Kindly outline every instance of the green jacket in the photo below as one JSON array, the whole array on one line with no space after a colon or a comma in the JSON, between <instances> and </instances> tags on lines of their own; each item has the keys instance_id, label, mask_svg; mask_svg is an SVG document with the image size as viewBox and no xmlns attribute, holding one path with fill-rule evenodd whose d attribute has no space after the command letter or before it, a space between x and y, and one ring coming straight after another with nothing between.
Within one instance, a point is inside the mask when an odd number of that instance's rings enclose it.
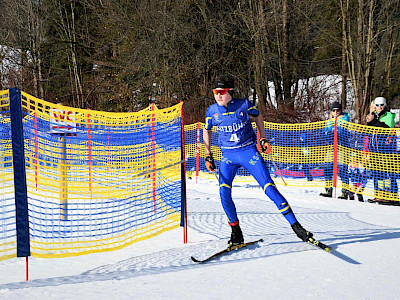
<instances>
[{"instance_id":1,"label":"green jacket","mask_svg":"<svg viewBox=\"0 0 400 300\"><path fill-rule=\"evenodd\" d=\"M378 115L376 114L374 114L374 119L370 122L367 123L367 125L371 126L387 128L394 128L395 124L395 114L392 113L386 110L386 107L384 112L383 110L382 113Z\"/></svg>"},{"instance_id":2,"label":"green jacket","mask_svg":"<svg viewBox=\"0 0 400 300\"><path fill-rule=\"evenodd\" d=\"M388 111L386 113L381 116L380 115L379 121L384 123L391 128L394 128L395 124L395 114L392 113Z\"/></svg>"}]
</instances>

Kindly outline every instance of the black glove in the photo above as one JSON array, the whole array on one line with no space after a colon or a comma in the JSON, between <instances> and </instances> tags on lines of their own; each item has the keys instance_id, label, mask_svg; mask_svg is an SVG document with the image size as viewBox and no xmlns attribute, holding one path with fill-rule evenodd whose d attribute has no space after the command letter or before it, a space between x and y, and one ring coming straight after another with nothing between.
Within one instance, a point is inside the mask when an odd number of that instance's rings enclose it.
<instances>
[{"instance_id":1,"label":"black glove","mask_svg":"<svg viewBox=\"0 0 400 300\"><path fill-rule=\"evenodd\" d=\"M262 152L268 154L271 152L272 148L271 146L266 139L267 138L261 138L259 142L260 146Z\"/></svg>"},{"instance_id":2,"label":"black glove","mask_svg":"<svg viewBox=\"0 0 400 300\"><path fill-rule=\"evenodd\" d=\"M297 222L292 225L291 226L293 230L299 238L305 242L308 242L310 238L314 237L312 233L307 231L303 228L299 222Z\"/></svg>"},{"instance_id":3,"label":"black glove","mask_svg":"<svg viewBox=\"0 0 400 300\"><path fill-rule=\"evenodd\" d=\"M210 172L214 172L216 168L215 162L213 158L212 153L210 153L210 154L206 156L205 163L206 167Z\"/></svg>"}]
</instances>

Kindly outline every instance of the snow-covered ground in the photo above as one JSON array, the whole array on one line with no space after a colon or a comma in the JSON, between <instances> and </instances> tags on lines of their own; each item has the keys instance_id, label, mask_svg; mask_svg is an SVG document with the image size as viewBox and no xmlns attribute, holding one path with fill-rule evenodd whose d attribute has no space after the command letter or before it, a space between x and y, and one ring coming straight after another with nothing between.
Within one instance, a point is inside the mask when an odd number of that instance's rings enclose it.
<instances>
[{"instance_id":1,"label":"snow-covered ground","mask_svg":"<svg viewBox=\"0 0 400 300\"><path fill-rule=\"evenodd\" d=\"M263 237L263 242L235 252L208 263L198 265L191 262L190 255L202 258L225 246L230 234L226 219L219 202L218 187L215 181L201 180L196 185L195 180L188 180L188 244L182 244L182 228L177 229L118 251L86 255L72 258L46 259L29 258L30 282L25 282L25 259L17 258L0 262L0 299L222 299L400 299L400 290L398 279L400 272L400 207L379 205L318 197L320 190L307 188L279 187L290 203L299 221L319 239L336 248L336 254L332 255L300 241L274 205L262 192L256 184L235 184L233 191L235 200L246 241Z\"/></svg>"}]
</instances>

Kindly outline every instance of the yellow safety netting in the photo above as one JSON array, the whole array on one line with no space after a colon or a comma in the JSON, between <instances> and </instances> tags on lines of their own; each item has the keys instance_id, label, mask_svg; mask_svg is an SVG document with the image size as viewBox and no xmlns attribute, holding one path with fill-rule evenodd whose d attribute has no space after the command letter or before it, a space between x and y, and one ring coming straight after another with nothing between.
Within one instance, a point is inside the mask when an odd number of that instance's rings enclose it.
<instances>
[{"instance_id":1,"label":"yellow safety netting","mask_svg":"<svg viewBox=\"0 0 400 300\"><path fill-rule=\"evenodd\" d=\"M399 202L398 187L398 181L400 177L400 128L387 129L355 124L338 119L336 127L333 120L312 123L294 124L278 124L265 122L266 137L273 149L270 156L262 154L272 177L277 184L286 184L292 186L302 186L328 188L336 187L353 196L364 195ZM197 176L209 178L215 177L209 174L204 166L205 158L205 152L202 135L203 123L197 123L185 126L185 148L188 161L186 166L189 176ZM221 152L217 143L218 139L217 132L213 129L211 149L217 162L217 168L221 157ZM244 181L254 181L248 170L240 168L235 180Z\"/></svg>"},{"instance_id":2,"label":"yellow safety netting","mask_svg":"<svg viewBox=\"0 0 400 300\"><path fill-rule=\"evenodd\" d=\"M10 123L9 104L10 99L8 90L0 91L0 260L11 258L16 256L17 251L16 240L15 210L14 195L14 176L12 168L12 155Z\"/></svg>"},{"instance_id":3,"label":"yellow safety netting","mask_svg":"<svg viewBox=\"0 0 400 300\"><path fill-rule=\"evenodd\" d=\"M32 256L41 257L64 257L118 249L176 227L180 225L182 192L181 185L181 104L165 109L158 109L154 106L138 112L128 113L115 113L78 109L44 101L22 92L22 103L29 216L30 246ZM0 222L10 222L6 235L0 236L0 259L5 259L15 254L15 219L12 211L4 215L0 210ZM1 187L1 197L6 198L13 204L14 198L12 187L7 178L7 186ZM8 172L2 172L2 178L13 176L10 162ZM8 143L6 149L10 150L10 135L7 139L1 138ZM3 148L2 157L6 153Z\"/></svg>"}]
</instances>

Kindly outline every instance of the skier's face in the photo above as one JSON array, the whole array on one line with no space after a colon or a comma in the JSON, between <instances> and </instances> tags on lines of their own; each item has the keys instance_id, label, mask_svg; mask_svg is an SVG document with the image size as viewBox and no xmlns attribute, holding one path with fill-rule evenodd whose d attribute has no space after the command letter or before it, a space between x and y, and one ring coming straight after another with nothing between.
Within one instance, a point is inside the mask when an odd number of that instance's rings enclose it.
<instances>
[{"instance_id":1,"label":"skier's face","mask_svg":"<svg viewBox=\"0 0 400 300\"><path fill-rule=\"evenodd\" d=\"M219 89L219 88L213 90L214 97L218 105L221 106L227 107L227 105L232 99L232 98L231 94L228 93L229 89Z\"/></svg>"}]
</instances>

